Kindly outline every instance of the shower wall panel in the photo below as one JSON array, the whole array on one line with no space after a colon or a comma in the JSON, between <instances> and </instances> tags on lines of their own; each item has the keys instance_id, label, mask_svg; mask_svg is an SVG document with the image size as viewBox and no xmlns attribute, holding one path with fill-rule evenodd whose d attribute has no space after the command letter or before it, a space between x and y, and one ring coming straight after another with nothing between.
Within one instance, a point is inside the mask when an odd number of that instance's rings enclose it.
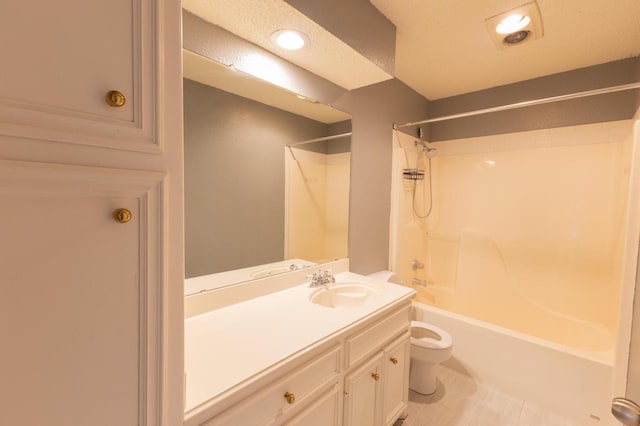
<instances>
[{"instance_id":1,"label":"shower wall panel","mask_svg":"<svg viewBox=\"0 0 640 426\"><path fill-rule=\"evenodd\" d=\"M630 120L434 143L439 152L432 162L433 211L427 219L419 219L413 210L422 213L430 195L427 171L424 181L409 182L395 176L395 219L391 222L397 239L392 263L408 285L416 278L426 281L427 287L417 286L418 301L542 337L551 330L564 329L564 342L599 350L609 347L617 318L620 290L621 257L630 163L632 124ZM423 154L419 157L412 138L396 134L395 149L395 175L405 167L429 168ZM426 265L423 270L412 271L409 266L414 257ZM586 342L598 334L600 343Z\"/></svg>"}]
</instances>

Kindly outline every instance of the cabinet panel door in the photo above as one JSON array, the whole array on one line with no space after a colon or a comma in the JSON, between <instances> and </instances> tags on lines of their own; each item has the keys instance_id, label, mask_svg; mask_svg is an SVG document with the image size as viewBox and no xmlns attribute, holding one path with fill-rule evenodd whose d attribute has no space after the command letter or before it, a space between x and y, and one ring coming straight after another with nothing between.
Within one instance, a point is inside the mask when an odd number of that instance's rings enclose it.
<instances>
[{"instance_id":1,"label":"cabinet panel door","mask_svg":"<svg viewBox=\"0 0 640 426\"><path fill-rule=\"evenodd\" d=\"M2 362L0 366L0 425L50 425L135 426L159 424L157 416L159 388L158 358L160 353L157 302L162 296L156 287L158 247L150 233L157 233L158 177L103 171L93 171L89 168L0 162L0 199L4 208L0 209L0 334L2 341ZM126 208L133 214L129 223L117 223L111 214L116 208Z\"/></svg>"},{"instance_id":2,"label":"cabinet panel door","mask_svg":"<svg viewBox=\"0 0 640 426\"><path fill-rule=\"evenodd\" d=\"M370 360L345 377L344 422L345 426L354 426L375 425L380 424L380 405L382 392L379 385L380 381L375 375L379 378L382 371L382 355L381 353Z\"/></svg>"},{"instance_id":3,"label":"cabinet panel door","mask_svg":"<svg viewBox=\"0 0 640 426\"><path fill-rule=\"evenodd\" d=\"M0 44L0 54L3 59L0 83L0 134L63 142L106 146L129 150L156 151L153 128L154 111L153 88L155 79L154 64L154 33L155 29L154 0L113 0L98 2L90 2L79 0L59 0L55 1L9 1L0 6L0 39L6 41ZM119 107L109 106L105 96L112 89L125 95L125 104Z\"/></svg>"},{"instance_id":4,"label":"cabinet panel door","mask_svg":"<svg viewBox=\"0 0 640 426\"><path fill-rule=\"evenodd\" d=\"M385 425L393 425L399 416L406 410L408 397L408 380L410 353L410 339L408 333L393 341L385 350L383 362L384 368L384 377L383 416Z\"/></svg>"},{"instance_id":5,"label":"cabinet panel door","mask_svg":"<svg viewBox=\"0 0 640 426\"><path fill-rule=\"evenodd\" d=\"M341 387L337 385L329 392L321 397L303 412L291 421L286 423L287 426L339 426L341 418L340 405L340 399L342 391Z\"/></svg>"}]
</instances>

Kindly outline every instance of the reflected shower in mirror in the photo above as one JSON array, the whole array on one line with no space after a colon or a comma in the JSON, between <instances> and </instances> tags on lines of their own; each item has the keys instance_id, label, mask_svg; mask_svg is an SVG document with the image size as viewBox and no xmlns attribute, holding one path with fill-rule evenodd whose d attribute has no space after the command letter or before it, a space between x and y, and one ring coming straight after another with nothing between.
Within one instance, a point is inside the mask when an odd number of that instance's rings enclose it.
<instances>
[{"instance_id":1,"label":"reflected shower in mirror","mask_svg":"<svg viewBox=\"0 0 640 426\"><path fill-rule=\"evenodd\" d=\"M348 115L325 106L298 99L283 90L280 97L292 97L306 109L316 106L323 109L316 120L288 111L236 94L237 81L250 79L246 84L255 85L256 80L215 63L206 65L220 74L229 74L228 78L213 82L199 77L198 68L189 63L202 60L185 51L184 110L185 200L185 248L186 278L219 275L213 288L210 280L192 280L184 286L186 295L346 257L349 184L349 137L298 145L297 142L351 132L351 124ZM273 86L267 86L264 91L273 93Z\"/></svg>"},{"instance_id":2,"label":"reflected shower in mirror","mask_svg":"<svg viewBox=\"0 0 640 426\"><path fill-rule=\"evenodd\" d=\"M317 263L321 263L347 257L347 248L350 165L350 132L343 134L321 138L289 145L286 153L285 172L285 258L310 259Z\"/></svg>"}]
</instances>

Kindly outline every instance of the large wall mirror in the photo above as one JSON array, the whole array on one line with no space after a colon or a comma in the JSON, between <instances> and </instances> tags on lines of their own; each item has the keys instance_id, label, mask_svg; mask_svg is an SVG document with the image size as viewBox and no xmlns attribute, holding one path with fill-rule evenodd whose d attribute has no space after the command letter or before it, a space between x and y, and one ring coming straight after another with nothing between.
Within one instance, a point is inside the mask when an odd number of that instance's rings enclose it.
<instances>
[{"instance_id":1,"label":"large wall mirror","mask_svg":"<svg viewBox=\"0 0 640 426\"><path fill-rule=\"evenodd\" d=\"M350 164L350 138L351 124L349 115L316 102L311 102L198 54L184 49L185 244L186 279L216 274L216 280L207 279L207 286L185 284L185 294L191 294L318 264L347 256L347 241Z\"/></svg>"}]
</instances>

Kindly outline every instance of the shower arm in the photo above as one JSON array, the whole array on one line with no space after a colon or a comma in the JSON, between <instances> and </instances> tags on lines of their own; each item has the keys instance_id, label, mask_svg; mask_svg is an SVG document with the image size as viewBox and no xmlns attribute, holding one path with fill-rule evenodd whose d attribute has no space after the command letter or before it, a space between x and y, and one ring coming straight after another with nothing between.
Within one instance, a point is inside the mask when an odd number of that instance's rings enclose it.
<instances>
[{"instance_id":1,"label":"shower arm","mask_svg":"<svg viewBox=\"0 0 640 426\"><path fill-rule=\"evenodd\" d=\"M544 104L549 103L586 97L636 89L640 88L640 82L636 82L627 84L603 88L544 98L520 102L466 112L427 119L419 121L402 124L394 124L392 129L397 130L401 128L455 119L509 110Z\"/></svg>"}]
</instances>

